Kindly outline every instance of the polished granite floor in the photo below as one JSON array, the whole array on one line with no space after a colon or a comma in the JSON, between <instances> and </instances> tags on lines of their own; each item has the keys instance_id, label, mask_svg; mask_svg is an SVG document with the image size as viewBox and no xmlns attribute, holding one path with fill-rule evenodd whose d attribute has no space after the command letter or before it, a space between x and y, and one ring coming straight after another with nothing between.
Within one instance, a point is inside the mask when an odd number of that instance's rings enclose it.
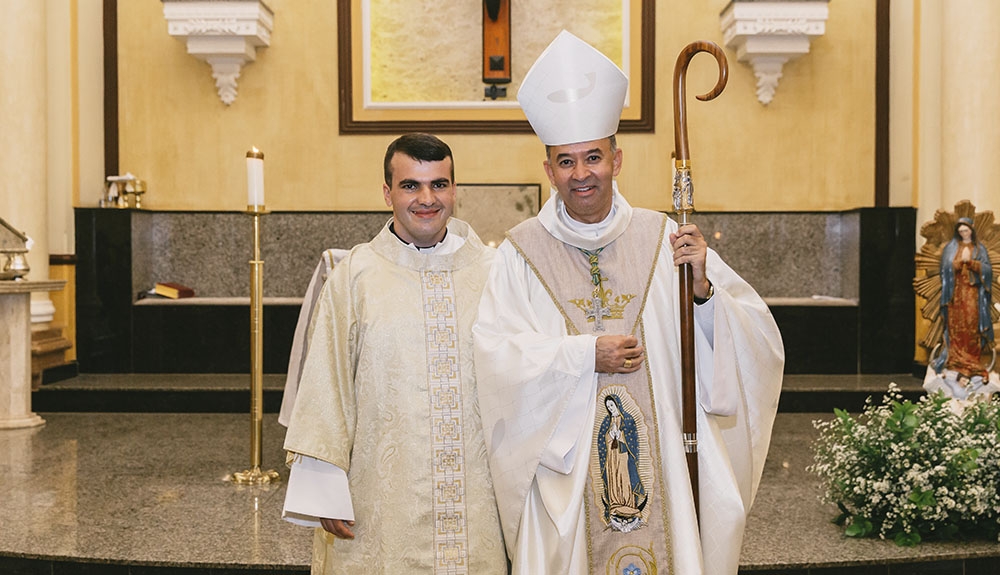
<instances>
[{"instance_id":1,"label":"polished granite floor","mask_svg":"<svg viewBox=\"0 0 1000 575\"><path fill-rule=\"evenodd\" d=\"M246 469L250 461L250 415L234 413L131 413L41 412L47 423L39 428L0 431L0 573L175 573L179 566L207 573L287 573L308 571L312 531L280 520L285 482L262 488L240 487L224 480L228 474ZM749 520L741 558L741 572L801 574L861 573L894 575L905 573L975 574L1000 573L1000 545L988 542L961 544L926 543L914 548L901 548L887 541L846 539L831 521L835 510L819 503L816 482L804 469L811 462L812 420L832 416L827 413L779 413L757 500ZM65 382L61 385L113 386L112 380L162 386L214 387L246 385L233 376L87 376L88 382ZM281 446L285 432L271 412L264 417L263 466L287 477ZM890 379L906 388L919 389L919 380L886 376L849 377L841 385L870 393L882 392ZM786 379L785 390L832 387L831 376L797 376ZM280 379L274 378L266 385L280 388Z\"/></svg>"},{"instance_id":2,"label":"polished granite floor","mask_svg":"<svg viewBox=\"0 0 1000 575\"><path fill-rule=\"evenodd\" d=\"M250 415L224 414L107 413L39 413L47 422L40 428L0 431L0 555L51 560L70 557L89 562L155 566L188 566L237 569L262 566L274 570L305 570L310 557L311 531L280 520L285 483L256 488L236 485L225 480L230 473L246 470L250 463ZM287 480L282 444L285 432L272 413L264 418L262 460L264 469L275 469Z\"/></svg>"}]
</instances>

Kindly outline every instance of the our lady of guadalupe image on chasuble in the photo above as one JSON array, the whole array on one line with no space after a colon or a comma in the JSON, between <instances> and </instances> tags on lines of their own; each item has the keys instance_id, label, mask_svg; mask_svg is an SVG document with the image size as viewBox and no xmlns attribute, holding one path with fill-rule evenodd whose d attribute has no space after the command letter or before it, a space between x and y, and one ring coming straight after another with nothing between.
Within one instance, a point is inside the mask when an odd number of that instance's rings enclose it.
<instances>
[{"instance_id":1,"label":"our lady of guadalupe image on chasuble","mask_svg":"<svg viewBox=\"0 0 1000 575\"><path fill-rule=\"evenodd\" d=\"M599 498L603 509L603 521L612 529L626 533L641 527L648 518L646 485L652 483L648 428L641 410L629 394L626 386L609 385L599 392L598 403L606 408L604 416L595 418L595 438L596 458L592 454L591 462L592 482L596 490L595 498Z\"/></svg>"},{"instance_id":2,"label":"our lady of guadalupe image on chasuble","mask_svg":"<svg viewBox=\"0 0 1000 575\"><path fill-rule=\"evenodd\" d=\"M667 499L661 473L662 465L655 413L655 394L645 361L637 372L626 374L599 374L589 476L584 497L588 530L588 560L591 573L657 574L661 565L666 573L670 571ZM515 248L524 257L561 312L570 334L632 334L645 346L641 316L664 237L665 215L635 208L630 226L613 242L597 250L586 251L554 239L537 220L529 220L507 234ZM656 242L639 242L638 238L658 237Z\"/></svg>"}]
</instances>

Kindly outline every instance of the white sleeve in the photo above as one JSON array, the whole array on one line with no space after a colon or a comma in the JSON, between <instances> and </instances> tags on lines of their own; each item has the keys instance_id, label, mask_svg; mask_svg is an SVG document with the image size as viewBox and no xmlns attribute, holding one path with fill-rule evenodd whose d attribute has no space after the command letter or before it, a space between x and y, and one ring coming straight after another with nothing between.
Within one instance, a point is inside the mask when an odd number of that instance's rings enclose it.
<instances>
[{"instance_id":1,"label":"white sleeve","mask_svg":"<svg viewBox=\"0 0 1000 575\"><path fill-rule=\"evenodd\" d=\"M596 336L589 334L567 335L564 318L528 264L506 240L498 249L497 259L480 301L478 320L473 329L475 342L477 383L481 413L488 447L493 455L506 452L514 459L529 459L530 476L538 462L561 474L572 471L575 445L580 435L579 428L593 424L586 421L586 409L595 389Z\"/></svg>"},{"instance_id":2,"label":"white sleeve","mask_svg":"<svg viewBox=\"0 0 1000 575\"><path fill-rule=\"evenodd\" d=\"M711 348L714 348L715 299L714 295L701 305L694 304L694 317L698 326L706 338Z\"/></svg>"},{"instance_id":3,"label":"white sleeve","mask_svg":"<svg viewBox=\"0 0 1000 575\"><path fill-rule=\"evenodd\" d=\"M581 376L581 383L573 394L549 442L541 455L540 464L558 473L567 474L572 472L576 456L575 449L579 439L581 429L588 426L593 417L589 409L589 404L593 399L597 373Z\"/></svg>"},{"instance_id":4,"label":"white sleeve","mask_svg":"<svg viewBox=\"0 0 1000 575\"><path fill-rule=\"evenodd\" d=\"M355 519L346 472L339 467L324 461L299 454L292 464L286 494L282 516L285 520L295 524L312 527L321 527L319 518L330 518L350 521Z\"/></svg>"}]
</instances>

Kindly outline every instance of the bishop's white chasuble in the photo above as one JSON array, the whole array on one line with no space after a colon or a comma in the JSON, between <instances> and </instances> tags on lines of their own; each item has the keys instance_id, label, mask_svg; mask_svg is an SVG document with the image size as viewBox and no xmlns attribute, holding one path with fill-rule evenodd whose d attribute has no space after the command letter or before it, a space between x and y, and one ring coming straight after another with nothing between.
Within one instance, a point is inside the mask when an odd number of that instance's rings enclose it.
<instances>
[{"instance_id":1,"label":"bishop's white chasuble","mask_svg":"<svg viewBox=\"0 0 1000 575\"><path fill-rule=\"evenodd\" d=\"M669 573L669 531L666 527L668 512L660 471L662 467L651 378L644 362L639 370L630 374L598 374L595 414L584 502L588 560L591 573ZM646 211L633 213L632 223L615 242L597 250L585 250L554 240L536 219L512 230L508 236L512 245L536 272L564 316L569 334L606 333L634 335L645 346L640 316L647 297L666 223L664 215Z\"/></svg>"},{"instance_id":2,"label":"bishop's white chasuble","mask_svg":"<svg viewBox=\"0 0 1000 575\"><path fill-rule=\"evenodd\" d=\"M696 371L701 507L700 529L695 516L682 439L681 412L678 275L666 236L678 226L661 214L633 208L616 191L613 210L606 221L588 228L569 222L556 194L544 205L538 217L515 228L501 246L481 302L475 334L477 383L484 430L507 549L515 574L736 575L743 529L761 475L780 389L784 349L769 310L754 290L709 249L706 272L716 291L708 303L696 307ZM594 373L596 337L633 333L645 347L645 368L627 376Z\"/></svg>"}]
</instances>

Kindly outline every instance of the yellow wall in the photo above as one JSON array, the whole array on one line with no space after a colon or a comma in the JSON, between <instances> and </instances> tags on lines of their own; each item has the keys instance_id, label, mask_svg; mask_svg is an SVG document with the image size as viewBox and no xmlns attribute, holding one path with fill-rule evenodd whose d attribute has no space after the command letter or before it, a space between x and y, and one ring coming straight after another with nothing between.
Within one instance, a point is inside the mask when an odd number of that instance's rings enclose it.
<instances>
[{"instance_id":1,"label":"yellow wall","mask_svg":"<svg viewBox=\"0 0 1000 575\"><path fill-rule=\"evenodd\" d=\"M267 0L276 17L270 47L257 50L257 60L242 69L237 100L228 108L219 100L208 65L185 53L185 43L168 35L161 0L132 0L118 3L120 167L148 181L144 207L169 210L243 210L246 204L245 152L253 145L264 151L267 208L274 210L384 210L381 192L381 157L393 135L343 136L338 135L336 0ZM697 56L689 68L688 118L698 209L712 211L840 210L873 205L874 190L875 2L853 0L831 3L825 36L813 41L810 53L786 65L774 99L766 108L756 100L753 71L730 51L730 84L722 96L709 104L693 100L714 83L715 65L708 55ZM626 134L619 137L626 159L619 186L635 205L669 210L670 154L673 148L671 80L675 56L686 43L699 38L722 42L718 16L729 0L657 0L656 5L656 133ZM548 184L541 167L543 149L534 136L444 135L456 155L458 182Z\"/></svg>"},{"instance_id":2,"label":"yellow wall","mask_svg":"<svg viewBox=\"0 0 1000 575\"><path fill-rule=\"evenodd\" d=\"M49 269L49 278L55 280L65 280L67 285L61 290L49 293L56 309L53 318L52 325L63 327L63 335L72 345L66 352L65 360L70 361L77 359L76 340L76 315L75 311L76 283L75 265L69 264L52 264Z\"/></svg>"}]
</instances>

